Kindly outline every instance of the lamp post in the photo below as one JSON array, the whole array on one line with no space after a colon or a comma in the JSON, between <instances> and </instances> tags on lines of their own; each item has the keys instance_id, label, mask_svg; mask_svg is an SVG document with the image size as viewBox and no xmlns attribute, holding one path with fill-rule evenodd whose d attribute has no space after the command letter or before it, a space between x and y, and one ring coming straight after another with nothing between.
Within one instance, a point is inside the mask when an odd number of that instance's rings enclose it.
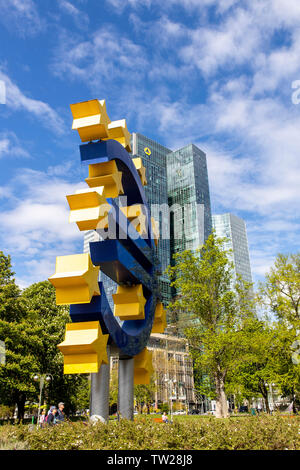
<instances>
[{"instance_id":1,"label":"lamp post","mask_svg":"<svg viewBox=\"0 0 300 470\"><path fill-rule=\"evenodd\" d=\"M53 378L51 374L36 374L33 376L33 380L36 382L40 381L39 382L40 391L39 396L38 414L37 419L37 427L39 426L40 410L41 406L42 392L45 382L45 380L48 384Z\"/></svg>"},{"instance_id":2,"label":"lamp post","mask_svg":"<svg viewBox=\"0 0 300 470\"><path fill-rule=\"evenodd\" d=\"M165 378L165 382L168 383L169 387L170 387L169 390L170 408L170 412L171 418L170 420L172 424L173 421L173 402L172 398L173 390L173 383L175 384L177 382L176 379L171 379Z\"/></svg>"}]
</instances>

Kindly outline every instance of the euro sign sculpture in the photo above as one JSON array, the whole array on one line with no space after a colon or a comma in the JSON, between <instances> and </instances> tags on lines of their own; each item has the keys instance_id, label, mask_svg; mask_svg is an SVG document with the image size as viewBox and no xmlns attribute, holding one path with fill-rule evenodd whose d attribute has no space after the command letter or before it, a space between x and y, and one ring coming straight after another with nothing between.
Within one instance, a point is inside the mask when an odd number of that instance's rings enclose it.
<instances>
[{"instance_id":1,"label":"euro sign sculpture","mask_svg":"<svg viewBox=\"0 0 300 470\"><path fill-rule=\"evenodd\" d=\"M91 100L70 105L73 116L73 129L77 130L81 139L80 151L81 163L88 166L87 188L66 196L70 209L70 223L76 223L80 231L95 230L97 240L89 243L89 253L77 254L57 257L55 274L48 279L56 288L56 300L58 305L70 304L70 315L72 322L66 325L65 338L58 346L64 357L64 374L92 373L92 398L91 403L91 414L99 414L107 420L108 415L109 357L111 350L119 355L119 412L126 418L133 419L133 384L148 384L153 373L151 352L146 347L151 332L162 333L166 326L166 315L161 302L156 279L156 247L159 240L158 223L151 217L143 186L147 184L146 172L141 158L132 158L130 138L125 119L111 122L107 114L105 100ZM116 293L106 292L103 282L99 282L100 271L117 283Z\"/></svg>"}]
</instances>

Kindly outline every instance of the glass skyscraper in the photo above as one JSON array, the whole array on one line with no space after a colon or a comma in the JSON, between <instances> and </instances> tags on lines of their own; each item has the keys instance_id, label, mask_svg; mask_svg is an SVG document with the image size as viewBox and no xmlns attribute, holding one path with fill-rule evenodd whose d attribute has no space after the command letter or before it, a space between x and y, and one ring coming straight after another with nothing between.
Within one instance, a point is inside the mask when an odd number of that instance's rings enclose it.
<instances>
[{"instance_id":1,"label":"glass skyscraper","mask_svg":"<svg viewBox=\"0 0 300 470\"><path fill-rule=\"evenodd\" d=\"M211 232L212 227L210 198L208 178L206 156L199 148L192 144L190 144L167 155L168 202L171 212L171 255L186 250L195 250L204 243Z\"/></svg>"},{"instance_id":2,"label":"glass skyscraper","mask_svg":"<svg viewBox=\"0 0 300 470\"><path fill-rule=\"evenodd\" d=\"M147 200L151 210L151 214L159 224L160 238L157 249L157 255L160 266L160 270L161 274L159 278L160 289L162 296L163 303L169 303L171 294L169 281L164 272L170 263L170 238L168 235L170 231L168 203L167 168L167 156L172 151L151 139L138 133L132 133L132 158L140 157L146 170L146 178L148 184L144 187ZM165 233L167 237L163 236Z\"/></svg>"},{"instance_id":3,"label":"glass skyscraper","mask_svg":"<svg viewBox=\"0 0 300 470\"><path fill-rule=\"evenodd\" d=\"M229 240L223 245L225 250L231 249L232 251L230 258L234 265L234 274L235 280L237 275L240 275L246 281L252 283L252 278L248 245L246 225L244 220L230 213L212 215L213 227L217 236L221 238L225 237Z\"/></svg>"}]
</instances>

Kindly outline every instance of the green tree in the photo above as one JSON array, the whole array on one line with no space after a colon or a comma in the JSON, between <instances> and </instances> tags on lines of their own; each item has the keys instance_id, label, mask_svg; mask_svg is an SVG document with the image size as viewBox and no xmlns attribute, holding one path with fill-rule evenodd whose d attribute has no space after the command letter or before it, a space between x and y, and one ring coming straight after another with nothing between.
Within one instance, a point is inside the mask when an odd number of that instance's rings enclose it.
<instances>
[{"instance_id":1,"label":"green tree","mask_svg":"<svg viewBox=\"0 0 300 470\"><path fill-rule=\"evenodd\" d=\"M178 296L169 309L175 310L183 320L185 327L184 331L189 341L195 366L205 374L213 379L216 402L216 417L228 417L227 399L225 389L228 374L237 366L241 356L240 331L246 318L254 315L253 300L250 295L250 285L239 279L235 287L232 287L232 264L228 259L228 252L223 250L224 239L218 239L212 233L203 246L194 253L187 251L174 255L175 266L166 269L173 287L177 290ZM252 303L252 308L248 307Z\"/></svg>"},{"instance_id":2,"label":"green tree","mask_svg":"<svg viewBox=\"0 0 300 470\"><path fill-rule=\"evenodd\" d=\"M83 406L88 407L89 395L88 375L85 374L63 375L63 356L58 349L57 346L64 338L66 323L70 322L69 311L69 306L56 306L55 290L50 282L44 281L32 285L23 291L22 297L26 301L27 315L27 322L37 325L41 331L41 345L38 355L38 373L50 373L53 379L45 390L44 397L48 404L57 404L62 400L65 404L65 409L67 414L75 411Z\"/></svg>"},{"instance_id":3,"label":"green tree","mask_svg":"<svg viewBox=\"0 0 300 470\"><path fill-rule=\"evenodd\" d=\"M300 253L285 255L279 253L276 259L274 265L266 275L265 282L259 284L259 301L261 305L265 310L266 317L269 317L269 313L277 319L276 328L276 341L278 354L278 358L276 370L277 375L276 382L280 387L283 395L291 398L294 411L296 411L296 401L299 400L300 389L300 356L298 363L293 363L292 358L292 348L296 341L299 341L300 325L300 311L299 307L300 299Z\"/></svg>"},{"instance_id":4,"label":"green tree","mask_svg":"<svg viewBox=\"0 0 300 470\"><path fill-rule=\"evenodd\" d=\"M63 358L57 347L64 337L65 325L69 320L68 307L56 306L54 287L47 281L34 284L26 289L22 293L15 283L9 257L0 252L0 340L4 341L6 350L6 365L0 365L0 402L9 406L17 404L19 421L24 417L25 401L38 401L38 385L33 380L34 374L51 373L53 380L44 389L43 399L52 404L62 401L66 402L66 410L70 412L77 408L77 391L86 388L86 396L88 396L87 376L64 376L63 371Z\"/></svg>"},{"instance_id":5,"label":"green tree","mask_svg":"<svg viewBox=\"0 0 300 470\"><path fill-rule=\"evenodd\" d=\"M0 365L0 399L2 403L9 406L17 404L18 408L18 416L20 420L23 416L26 397L34 397L37 392L32 382L32 375L37 367L37 356L38 350L41 344L40 339L40 329L35 325L30 324L26 322L26 318L27 312L25 303L21 296L21 291L15 283L14 276L12 269L10 256L6 256L3 252L0 252L0 340L4 341L6 350L6 360L5 365Z\"/></svg>"},{"instance_id":6,"label":"green tree","mask_svg":"<svg viewBox=\"0 0 300 470\"><path fill-rule=\"evenodd\" d=\"M234 369L229 372L228 379L227 390L239 394L241 398L245 398L250 402L252 398L260 396L263 398L267 412L270 412L269 402L268 398L269 394L269 384L275 382L277 375L278 359L278 352L276 339L276 331L269 325L266 322L255 319L248 319L244 324L239 335L240 350L242 354L241 358Z\"/></svg>"},{"instance_id":7,"label":"green tree","mask_svg":"<svg viewBox=\"0 0 300 470\"><path fill-rule=\"evenodd\" d=\"M300 321L300 253L287 255L279 254L276 259L274 265L266 276L266 279L264 283L260 283L260 300L263 305L271 310L276 316L278 320L285 321L294 326L299 327Z\"/></svg>"},{"instance_id":8,"label":"green tree","mask_svg":"<svg viewBox=\"0 0 300 470\"><path fill-rule=\"evenodd\" d=\"M150 412L150 407L153 402L155 398L155 391L156 389L154 380L153 375L150 380L150 384L148 385L142 385L144 384L134 386L134 396L138 407L140 411L141 414L143 410L143 406L146 405L148 415Z\"/></svg>"}]
</instances>

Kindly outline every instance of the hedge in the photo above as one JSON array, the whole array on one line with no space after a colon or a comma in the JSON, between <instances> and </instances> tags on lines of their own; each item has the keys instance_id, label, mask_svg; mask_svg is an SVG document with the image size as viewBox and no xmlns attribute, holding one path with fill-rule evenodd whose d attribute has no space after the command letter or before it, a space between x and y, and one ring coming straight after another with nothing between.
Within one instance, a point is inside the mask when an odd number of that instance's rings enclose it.
<instances>
[{"instance_id":1,"label":"hedge","mask_svg":"<svg viewBox=\"0 0 300 470\"><path fill-rule=\"evenodd\" d=\"M176 421L172 424L155 423L153 418L142 418L133 422L125 420L117 422L90 424L80 422L72 423L64 423L50 428L38 429L23 425L9 425L0 427L0 449L63 450L129 450L133 449L142 450L210 450L300 450L300 416L273 416L264 415L219 420L213 417Z\"/></svg>"}]
</instances>

